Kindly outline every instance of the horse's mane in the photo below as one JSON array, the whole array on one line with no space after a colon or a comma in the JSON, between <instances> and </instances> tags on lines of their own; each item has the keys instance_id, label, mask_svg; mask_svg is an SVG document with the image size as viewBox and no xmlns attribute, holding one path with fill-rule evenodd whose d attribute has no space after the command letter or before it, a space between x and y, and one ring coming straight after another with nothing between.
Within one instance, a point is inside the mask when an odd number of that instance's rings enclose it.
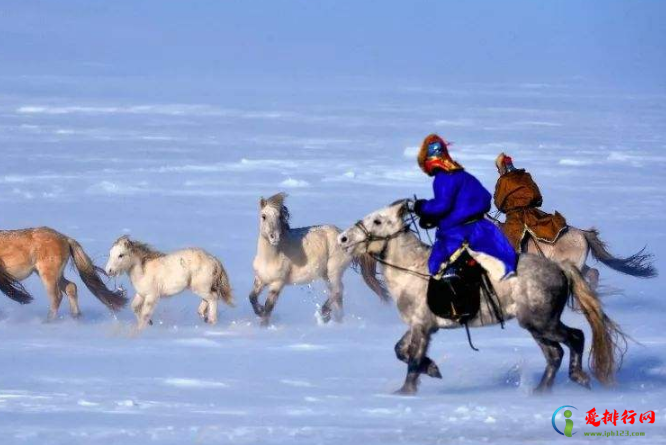
<instances>
[{"instance_id":1,"label":"horse's mane","mask_svg":"<svg viewBox=\"0 0 666 445\"><path fill-rule=\"evenodd\" d=\"M278 211L280 218L280 220L285 230L290 230L290 212L284 203L285 200L288 195L284 192L281 192L270 197L266 201L266 205L271 207Z\"/></svg>"},{"instance_id":2,"label":"horse's mane","mask_svg":"<svg viewBox=\"0 0 666 445\"><path fill-rule=\"evenodd\" d=\"M149 244L134 240L131 240L128 235L124 235L117 240L116 243L121 242L123 239L127 242L131 253L139 258L143 266L148 261L157 258L164 257L165 253L162 252L155 249L151 246Z\"/></svg>"}]
</instances>

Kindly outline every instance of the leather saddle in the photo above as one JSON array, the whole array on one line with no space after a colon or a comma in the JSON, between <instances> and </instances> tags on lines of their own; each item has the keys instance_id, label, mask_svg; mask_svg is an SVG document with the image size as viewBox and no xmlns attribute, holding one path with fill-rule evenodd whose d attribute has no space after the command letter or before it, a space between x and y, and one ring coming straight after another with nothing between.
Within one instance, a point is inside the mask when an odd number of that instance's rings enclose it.
<instances>
[{"instance_id":1,"label":"leather saddle","mask_svg":"<svg viewBox=\"0 0 666 445\"><path fill-rule=\"evenodd\" d=\"M451 265L455 271L455 276L438 279L430 277L427 293L427 302L431 311L439 317L452 320L464 325L476 316L479 310L483 283L483 277L486 273L479 263L470 256L465 250Z\"/></svg>"}]
</instances>

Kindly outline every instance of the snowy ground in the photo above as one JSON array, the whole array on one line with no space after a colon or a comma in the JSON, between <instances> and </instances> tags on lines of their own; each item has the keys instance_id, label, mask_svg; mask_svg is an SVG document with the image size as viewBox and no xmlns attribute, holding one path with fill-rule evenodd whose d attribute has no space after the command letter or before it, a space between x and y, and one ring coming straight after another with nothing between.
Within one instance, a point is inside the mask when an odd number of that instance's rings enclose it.
<instances>
[{"instance_id":1,"label":"snowy ground","mask_svg":"<svg viewBox=\"0 0 666 445\"><path fill-rule=\"evenodd\" d=\"M600 265L604 287L624 290L624 295L606 297L607 310L641 345L631 344L616 389L585 391L568 383L564 367L552 396L531 396L545 363L532 339L515 325L473 331L478 353L469 349L462 331L438 333L430 352L444 374L444 380L423 380L418 397L392 396L404 378L405 366L394 358L393 346L405 330L393 307L381 305L351 270L346 277L346 321L343 325L318 326L313 313L324 299L321 286L286 289L278 303L272 328L260 329L247 302L257 230L258 197L286 190L295 226L324 222L346 227L369 212L401 197L429 195L429 181L414 165L415 148L426 133L436 130L454 142L453 155L492 189L496 176L492 160L503 149L534 174L545 195L545 208L560 210L574 226L597 226L615 253L628 254L647 244L654 253L666 250L666 176L666 113L663 93L588 88L578 84L466 85L429 89L403 85L364 87L227 89L223 86L175 85L167 92L135 78L128 87L107 79L25 78L6 82L0 93L0 201L2 229L48 225L78 239L99 264L104 264L110 244L124 232L164 250L200 245L220 257L230 273L238 308L222 310L218 327L206 327L196 317L197 300L189 294L159 303L155 325L138 338L129 336L133 317L125 310L115 321L81 285L80 298L85 317L71 321L64 303L59 321L45 325L47 305L43 289L34 278L26 283L37 299L24 308L0 298L0 438L10 444L273 443L549 443L563 439L550 426L553 411L564 404L578 407L575 427L585 432L583 410L656 411L656 424L630 427L647 434L637 442L666 443L666 346L663 334L663 279L644 281L620 276ZM571 325L584 326L582 317L568 314ZM663 255L656 256L657 268L665 270ZM579 433L570 443L588 441Z\"/></svg>"}]
</instances>

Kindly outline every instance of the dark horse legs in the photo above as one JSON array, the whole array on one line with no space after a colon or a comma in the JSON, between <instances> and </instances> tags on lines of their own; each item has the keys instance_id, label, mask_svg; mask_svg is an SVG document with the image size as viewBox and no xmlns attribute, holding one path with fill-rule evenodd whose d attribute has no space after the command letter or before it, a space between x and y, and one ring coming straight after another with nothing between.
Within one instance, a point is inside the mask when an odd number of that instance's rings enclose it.
<instances>
[{"instance_id":1,"label":"dark horse legs","mask_svg":"<svg viewBox=\"0 0 666 445\"><path fill-rule=\"evenodd\" d=\"M538 392L545 392L552 388L556 374L561 364L564 353L560 343L565 344L569 349L570 353L569 376L571 380L589 389L590 387L590 379L586 372L582 369L582 359L584 348L584 335L581 330L568 327L559 320L554 328L541 330L531 327L528 329L541 348L547 361L547 365L539 385L534 390Z\"/></svg>"},{"instance_id":2,"label":"dark horse legs","mask_svg":"<svg viewBox=\"0 0 666 445\"><path fill-rule=\"evenodd\" d=\"M414 394L417 390L419 374L426 374L434 378L442 378L441 374L436 364L426 355L429 344L432 331L419 327L412 327L398 342L395 347L396 356L400 360L407 363L408 367L408 372L402 388L397 392L403 394Z\"/></svg>"}]
</instances>

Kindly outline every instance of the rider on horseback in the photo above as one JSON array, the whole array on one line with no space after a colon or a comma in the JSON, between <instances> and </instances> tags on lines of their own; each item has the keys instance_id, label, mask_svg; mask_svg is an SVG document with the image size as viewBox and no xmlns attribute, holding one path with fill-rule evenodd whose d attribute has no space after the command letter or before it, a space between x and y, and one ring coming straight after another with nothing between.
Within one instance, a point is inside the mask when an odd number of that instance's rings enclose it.
<instances>
[{"instance_id":1,"label":"rider on horseback","mask_svg":"<svg viewBox=\"0 0 666 445\"><path fill-rule=\"evenodd\" d=\"M474 176L464 170L462 166L451 158L448 152L448 143L436 134L430 134L424 141L418 155L418 164L425 173L434 178L433 186L435 198L430 200L417 200L414 204L414 211L421 219L420 223L423 228L437 227L436 238L428 264L431 275L437 275L443 272L443 278L454 277L455 273L451 265L454 254L467 246L473 251L487 254L501 261L504 267L504 275L515 272L517 259L516 254L506 238L497 227L484 217L491 207L491 195Z\"/></svg>"},{"instance_id":2,"label":"rider on horseback","mask_svg":"<svg viewBox=\"0 0 666 445\"><path fill-rule=\"evenodd\" d=\"M501 226L504 233L510 241L515 250L520 253L523 249L526 233L537 240L552 243L556 242L560 234L566 230L567 226L565 218L557 212L553 215L546 213L539 209L543 201L541 193L537 185L533 180L530 174L523 169L516 169L513 165L512 158L502 153L496 158L496 166L500 175L495 188L494 203L498 210L506 215L506 220Z\"/></svg>"}]
</instances>

